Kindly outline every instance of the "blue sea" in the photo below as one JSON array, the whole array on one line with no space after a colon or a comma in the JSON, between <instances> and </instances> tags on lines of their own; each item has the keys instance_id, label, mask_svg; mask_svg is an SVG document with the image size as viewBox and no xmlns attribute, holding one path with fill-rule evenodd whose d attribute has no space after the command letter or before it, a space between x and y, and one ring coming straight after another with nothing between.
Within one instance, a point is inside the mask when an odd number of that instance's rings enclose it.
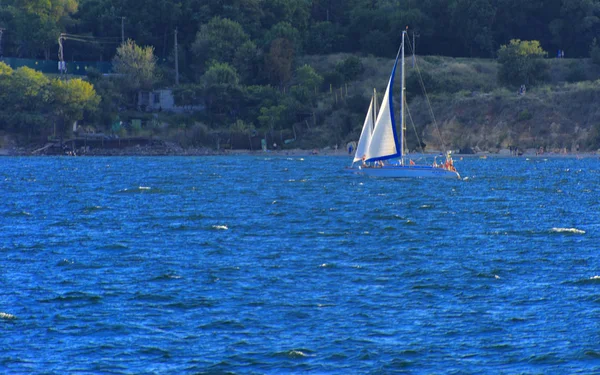
<instances>
[{"instance_id":1,"label":"blue sea","mask_svg":"<svg viewBox=\"0 0 600 375\"><path fill-rule=\"evenodd\" d=\"M429 374L600 374L600 160L596 158L466 158L455 162L463 180L396 180L365 178L343 172L350 158L319 156L263 156L70 158L66 157L0 158L0 374L377 374L400 373Z\"/></svg>"}]
</instances>

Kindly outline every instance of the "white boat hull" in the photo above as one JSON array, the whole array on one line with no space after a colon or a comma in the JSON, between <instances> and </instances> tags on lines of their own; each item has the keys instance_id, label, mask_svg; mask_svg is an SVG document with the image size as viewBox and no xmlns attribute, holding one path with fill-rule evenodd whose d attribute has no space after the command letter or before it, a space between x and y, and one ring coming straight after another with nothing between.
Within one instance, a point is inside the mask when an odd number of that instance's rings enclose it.
<instances>
[{"instance_id":1,"label":"white boat hull","mask_svg":"<svg viewBox=\"0 0 600 375\"><path fill-rule=\"evenodd\" d=\"M429 166L409 166L388 165L381 167L360 167L354 170L356 174L364 175L373 177L396 178L449 178L460 179L460 175L456 172L441 168Z\"/></svg>"}]
</instances>

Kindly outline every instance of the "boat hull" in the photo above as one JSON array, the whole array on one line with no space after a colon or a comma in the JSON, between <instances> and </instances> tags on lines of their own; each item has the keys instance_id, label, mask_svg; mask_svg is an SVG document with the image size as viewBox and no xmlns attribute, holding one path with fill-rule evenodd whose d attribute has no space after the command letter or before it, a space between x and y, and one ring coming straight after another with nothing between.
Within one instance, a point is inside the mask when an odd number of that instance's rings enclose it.
<instances>
[{"instance_id":1,"label":"boat hull","mask_svg":"<svg viewBox=\"0 0 600 375\"><path fill-rule=\"evenodd\" d=\"M395 178L449 178L460 179L460 175L456 172L441 168L429 166L403 166L387 165L382 167L366 167L368 168L361 167L355 169L355 173L372 177Z\"/></svg>"}]
</instances>

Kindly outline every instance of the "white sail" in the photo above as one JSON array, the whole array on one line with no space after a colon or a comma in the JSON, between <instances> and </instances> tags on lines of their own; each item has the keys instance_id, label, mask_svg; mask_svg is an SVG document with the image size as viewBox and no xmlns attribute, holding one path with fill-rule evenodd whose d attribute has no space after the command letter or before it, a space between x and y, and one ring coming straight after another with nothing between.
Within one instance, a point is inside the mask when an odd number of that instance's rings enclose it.
<instances>
[{"instance_id":1,"label":"white sail","mask_svg":"<svg viewBox=\"0 0 600 375\"><path fill-rule=\"evenodd\" d=\"M392 109L390 101L390 92L393 81L393 74L388 84L374 128L373 132L366 156L366 160L369 161L383 159L390 157L398 156L400 152L396 146L394 123Z\"/></svg>"},{"instance_id":2,"label":"white sail","mask_svg":"<svg viewBox=\"0 0 600 375\"><path fill-rule=\"evenodd\" d=\"M403 148L405 125L405 104L404 43L407 32L403 30L402 41L377 118L373 122L372 113L377 111L375 100L376 96L373 97L361 134L354 159L354 162L363 159L368 162L355 169L353 173L367 176L393 178L423 178L427 177L440 178L461 178L454 167L452 159L448 151L445 162L440 165L436 164L430 165L417 165L410 159L408 166L404 162L404 152ZM398 62L401 56L401 85L400 100L401 104L399 121L401 121L397 130L394 116L393 95L394 77ZM399 163L367 163L375 161L382 161L387 159L398 159Z\"/></svg>"},{"instance_id":3,"label":"white sail","mask_svg":"<svg viewBox=\"0 0 600 375\"><path fill-rule=\"evenodd\" d=\"M363 126L358 144L356 148L356 152L354 158L353 163L361 160L365 156L369 146L371 140L371 136L373 131L373 113L374 99L372 98Z\"/></svg>"}]
</instances>

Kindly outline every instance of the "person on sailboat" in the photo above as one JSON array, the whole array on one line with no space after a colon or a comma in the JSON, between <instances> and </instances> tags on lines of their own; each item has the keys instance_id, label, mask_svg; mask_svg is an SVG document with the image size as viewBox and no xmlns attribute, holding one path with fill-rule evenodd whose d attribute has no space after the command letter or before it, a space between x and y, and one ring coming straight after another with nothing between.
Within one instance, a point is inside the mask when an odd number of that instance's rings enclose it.
<instances>
[{"instance_id":1,"label":"person on sailboat","mask_svg":"<svg viewBox=\"0 0 600 375\"><path fill-rule=\"evenodd\" d=\"M446 155L446 160L444 164L444 168L451 171L456 171L455 167L453 166L453 162L450 151L448 151Z\"/></svg>"}]
</instances>

